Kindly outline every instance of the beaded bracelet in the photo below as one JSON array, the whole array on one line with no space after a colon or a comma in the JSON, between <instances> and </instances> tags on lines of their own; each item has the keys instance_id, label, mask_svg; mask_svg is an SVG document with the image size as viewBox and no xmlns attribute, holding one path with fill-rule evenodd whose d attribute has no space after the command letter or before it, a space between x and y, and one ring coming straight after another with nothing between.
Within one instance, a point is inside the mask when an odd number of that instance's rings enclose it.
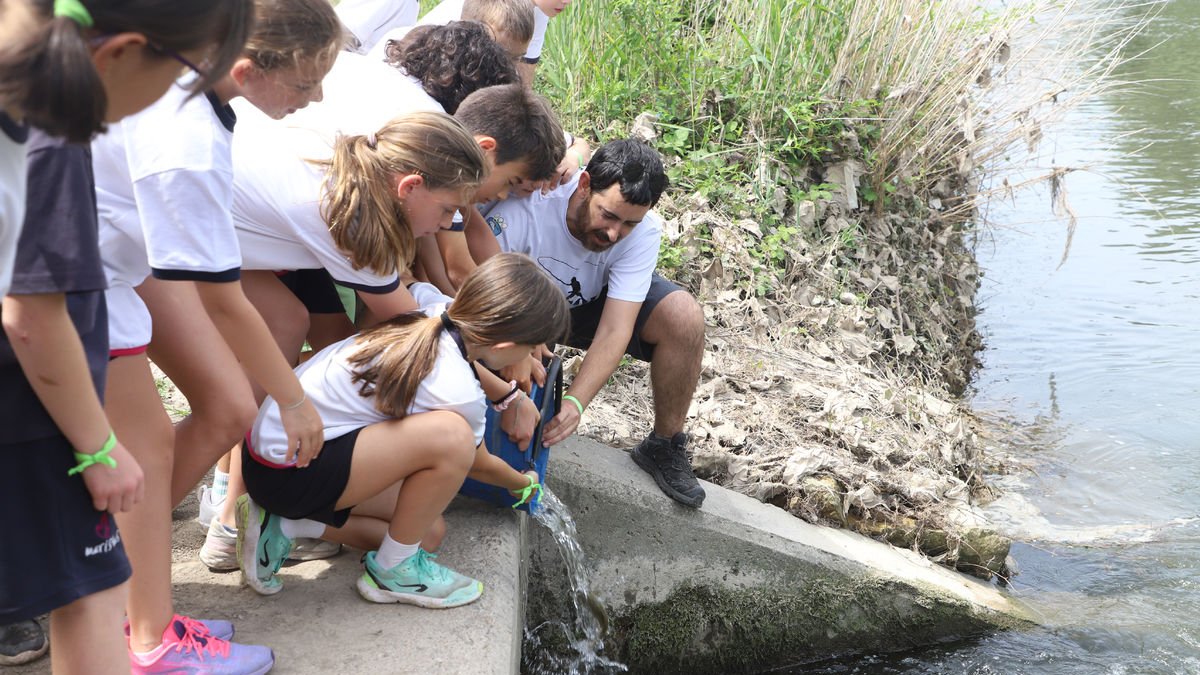
<instances>
[{"instance_id":1,"label":"beaded bracelet","mask_svg":"<svg viewBox=\"0 0 1200 675\"><path fill-rule=\"evenodd\" d=\"M82 472L94 464L102 464L114 469L117 465L117 461L108 455L116 446L117 440L114 432L110 430L108 438L100 450L92 454L75 452L74 457L78 463L76 466L68 471L68 476L72 476Z\"/></svg>"},{"instance_id":2,"label":"beaded bracelet","mask_svg":"<svg viewBox=\"0 0 1200 675\"><path fill-rule=\"evenodd\" d=\"M505 411L513 401L517 399L521 391L515 380L508 382L511 389L505 396L495 401L490 401L492 408L497 411Z\"/></svg>"}]
</instances>

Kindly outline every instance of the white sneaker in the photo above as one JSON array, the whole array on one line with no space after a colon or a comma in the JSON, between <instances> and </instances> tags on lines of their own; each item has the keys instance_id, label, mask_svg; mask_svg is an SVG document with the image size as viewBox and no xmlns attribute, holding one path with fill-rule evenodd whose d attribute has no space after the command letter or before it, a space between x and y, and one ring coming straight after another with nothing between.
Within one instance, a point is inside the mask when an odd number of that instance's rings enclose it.
<instances>
[{"instance_id":1,"label":"white sneaker","mask_svg":"<svg viewBox=\"0 0 1200 675\"><path fill-rule=\"evenodd\" d=\"M199 552L199 560L213 572L222 572L235 571L239 569L239 564L236 547L237 541L237 531L224 526L218 519L214 518L211 522L204 543Z\"/></svg>"},{"instance_id":2,"label":"white sneaker","mask_svg":"<svg viewBox=\"0 0 1200 675\"><path fill-rule=\"evenodd\" d=\"M342 547L339 543L318 539L296 538L292 550L286 559L293 561L305 561L325 559L333 557L341 553Z\"/></svg>"},{"instance_id":3,"label":"white sneaker","mask_svg":"<svg viewBox=\"0 0 1200 675\"><path fill-rule=\"evenodd\" d=\"M199 504L199 511L196 521L207 529L213 521L215 517L219 514L224 502L224 498L219 499L215 499L213 489L209 486L205 485L201 485L197 492L197 496Z\"/></svg>"}]
</instances>

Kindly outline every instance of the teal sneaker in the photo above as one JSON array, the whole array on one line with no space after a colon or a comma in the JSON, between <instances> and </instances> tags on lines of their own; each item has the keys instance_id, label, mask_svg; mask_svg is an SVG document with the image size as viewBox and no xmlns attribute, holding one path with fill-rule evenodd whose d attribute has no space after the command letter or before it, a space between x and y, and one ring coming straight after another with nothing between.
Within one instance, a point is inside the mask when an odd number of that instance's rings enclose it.
<instances>
[{"instance_id":1,"label":"teal sneaker","mask_svg":"<svg viewBox=\"0 0 1200 675\"><path fill-rule=\"evenodd\" d=\"M366 570L357 583L358 592L367 600L378 603L406 603L434 609L455 607L471 603L481 596L483 589L482 583L434 562L436 556L419 549L417 553L390 569L381 568L375 561L376 551L365 553L364 560Z\"/></svg>"},{"instance_id":2,"label":"teal sneaker","mask_svg":"<svg viewBox=\"0 0 1200 675\"><path fill-rule=\"evenodd\" d=\"M292 540L284 536L280 528L280 517L269 513L256 504L248 495L242 495L237 502L236 518L238 531L236 549L243 580L255 591L263 595L273 595L282 590L282 584L276 574L293 548Z\"/></svg>"}]
</instances>

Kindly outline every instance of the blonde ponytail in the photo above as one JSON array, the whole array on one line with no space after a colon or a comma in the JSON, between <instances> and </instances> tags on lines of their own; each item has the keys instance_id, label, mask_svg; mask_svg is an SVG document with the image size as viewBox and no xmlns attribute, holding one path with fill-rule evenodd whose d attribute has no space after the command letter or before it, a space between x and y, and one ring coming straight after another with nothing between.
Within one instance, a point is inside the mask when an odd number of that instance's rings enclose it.
<instances>
[{"instance_id":1,"label":"blonde ponytail","mask_svg":"<svg viewBox=\"0 0 1200 675\"><path fill-rule=\"evenodd\" d=\"M570 309L564 295L556 282L528 257L521 254L503 253L488 259L468 276L447 314L466 343L487 346L508 342L524 345L555 343L565 338L569 331ZM375 408L383 414L397 418L405 417L421 383L432 371L439 353L439 339L444 327L440 317L428 317L418 311L398 316L362 332L357 339L355 352L348 360L355 372L354 379L362 396L375 396Z\"/></svg>"},{"instance_id":2,"label":"blonde ponytail","mask_svg":"<svg viewBox=\"0 0 1200 675\"><path fill-rule=\"evenodd\" d=\"M474 139L456 120L446 114L422 112L396 117L373 135L338 136L334 144L332 159L321 163L327 167L328 186L322 199L322 215L338 248L346 253L355 269L367 268L377 275L396 273L399 264L410 265L415 255L415 239L397 194L398 181L404 176L414 174L422 176L427 189L452 188L472 190L480 184L486 175L485 157Z\"/></svg>"}]
</instances>

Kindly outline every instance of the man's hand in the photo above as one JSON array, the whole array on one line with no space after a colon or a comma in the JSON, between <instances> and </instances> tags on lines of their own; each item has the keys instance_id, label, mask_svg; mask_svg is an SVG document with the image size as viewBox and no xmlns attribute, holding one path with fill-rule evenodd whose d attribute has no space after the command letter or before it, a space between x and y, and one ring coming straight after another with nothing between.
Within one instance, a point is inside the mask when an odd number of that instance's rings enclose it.
<instances>
[{"instance_id":1,"label":"man's hand","mask_svg":"<svg viewBox=\"0 0 1200 675\"><path fill-rule=\"evenodd\" d=\"M535 404L526 396L521 396L519 400L510 405L507 410L501 413L501 429L507 434L509 439L522 448L526 446L532 438L537 425L540 420L540 412Z\"/></svg>"},{"instance_id":2,"label":"man's hand","mask_svg":"<svg viewBox=\"0 0 1200 675\"><path fill-rule=\"evenodd\" d=\"M129 511L142 499L144 492L144 474L139 464L123 445L118 441L108 456L116 462L116 467L110 467L100 463L94 464L83 471L81 475L92 498L94 507L99 511L108 511L114 513Z\"/></svg>"},{"instance_id":3,"label":"man's hand","mask_svg":"<svg viewBox=\"0 0 1200 675\"><path fill-rule=\"evenodd\" d=\"M571 436L576 430L581 419L581 414L576 406L566 401L560 411L547 425L543 433L543 447L549 447Z\"/></svg>"}]
</instances>

